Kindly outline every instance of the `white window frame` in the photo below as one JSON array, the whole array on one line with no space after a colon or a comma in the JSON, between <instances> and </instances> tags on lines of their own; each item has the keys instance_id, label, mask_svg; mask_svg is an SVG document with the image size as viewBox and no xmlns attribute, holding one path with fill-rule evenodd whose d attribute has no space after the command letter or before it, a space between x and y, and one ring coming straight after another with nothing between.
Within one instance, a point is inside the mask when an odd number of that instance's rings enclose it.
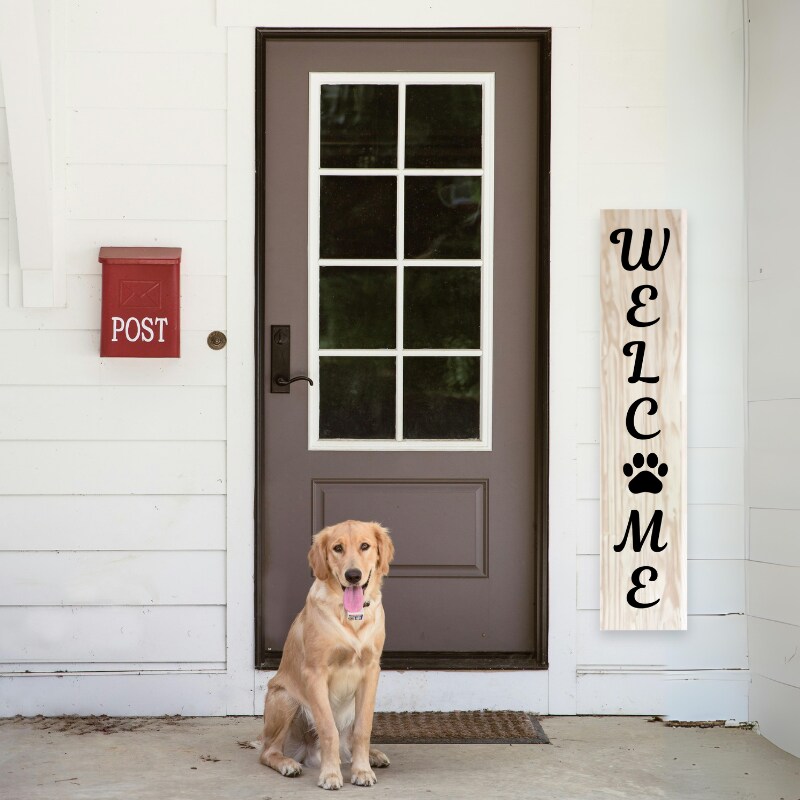
<instances>
[{"instance_id":1,"label":"white window frame","mask_svg":"<svg viewBox=\"0 0 800 800\"><path fill-rule=\"evenodd\" d=\"M309 77L308 329L308 369L313 382L308 395L308 450L347 451L490 451L492 410L492 336L494 177L494 73L330 72L310 72ZM410 84L480 84L482 88L482 151L483 165L481 169L406 169L404 164L405 108L405 87ZM398 163L396 168L320 168L321 85L338 83L398 85ZM482 176L481 249L480 259L405 259L404 254L403 226L404 210L404 176L449 175ZM320 179L322 175L397 176L397 250L395 259L319 259ZM328 266L350 266L360 262L374 266L393 266L397 269L396 292L396 349L319 349L319 269ZM481 273L480 349L403 349L403 270L404 266L479 266ZM407 356L480 356L480 438L467 440L439 439L400 439L403 428L403 359ZM321 356L359 356L394 356L396 360L395 439L319 439L319 360Z\"/></svg>"}]
</instances>

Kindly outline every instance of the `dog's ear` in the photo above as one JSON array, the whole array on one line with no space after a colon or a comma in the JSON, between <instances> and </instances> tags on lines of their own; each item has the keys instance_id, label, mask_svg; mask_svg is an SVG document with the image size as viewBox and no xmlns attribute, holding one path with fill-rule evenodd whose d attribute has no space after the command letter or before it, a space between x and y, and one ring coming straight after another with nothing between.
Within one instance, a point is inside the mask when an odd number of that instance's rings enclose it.
<instances>
[{"instance_id":1,"label":"dog's ear","mask_svg":"<svg viewBox=\"0 0 800 800\"><path fill-rule=\"evenodd\" d=\"M313 537L312 544L308 554L308 560L315 577L323 582L329 578L329 571L327 559L327 546L329 533L329 529L325 528Z\"/></svg>"},{"instance_id":2,"label":"dog's ear","mask_svg":"<svg viewBox=\"0 0 800 800\"><path fill-rule=\"evenodd\" d=\"M389 571L389 565L393 559L395 550L394 546L387 529L378 523L374 522L372 524L377 541L378 555L378 559L376 568L379 575L386 575Z\"/></svg>"}]
</instances>

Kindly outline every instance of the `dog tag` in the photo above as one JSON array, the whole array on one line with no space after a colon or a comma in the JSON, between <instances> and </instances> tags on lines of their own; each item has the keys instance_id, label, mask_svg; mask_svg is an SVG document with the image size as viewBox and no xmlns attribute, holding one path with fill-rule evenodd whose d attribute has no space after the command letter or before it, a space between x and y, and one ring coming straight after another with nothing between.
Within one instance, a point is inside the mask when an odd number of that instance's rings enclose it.
<instances>
[{"instance_id":1,"label":"dog tag","mask_svg":"<svg viewBox=\"0 0 800 800\"><path fill-rule=\"evenodd\" d=\"M347 619L351 621L359 621L363 620L364 615L361 613L356 614L352 614L348 612L347 615Z\"/></svg>"}]
</instances>

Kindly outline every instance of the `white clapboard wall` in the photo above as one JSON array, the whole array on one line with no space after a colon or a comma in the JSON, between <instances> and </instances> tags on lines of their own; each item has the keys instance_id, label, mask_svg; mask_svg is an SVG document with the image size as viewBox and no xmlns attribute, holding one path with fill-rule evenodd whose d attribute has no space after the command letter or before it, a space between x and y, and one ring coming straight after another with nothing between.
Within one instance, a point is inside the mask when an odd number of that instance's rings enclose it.
<instances>
[{"instance_id":1,"label":"white clapboard wall","mask_svg":"<svg viewBox=\"0 0 800 800\"><path fill-rule=\"evenodd\" d=\"M214 352L205 343L211 329L226 330L226 171L227 77L226 30L215 25L214 3L179 0L166 4L148 0L135 4L89 0L66 3L65 93L66 217L63 263L67 276L67 307L48 309L17 308L12 241L9 245L9 214L13 214L3 102L0 97L0 350L4 355L0 382L0 671L10 673L220 670L226 663L226 351ZM102 245L181 246L182 353L180 359L99 359L101 279L97 253Z\"/></svg>"},{"instance_id":2,"label":"white clapboard wall","mask_svg":"<svg viewBox=\"0 0 800 800\"><path fill-rule=\"evenodd\" d=\"M252 297L240 288L252 275L252 258L227 258L232 220L253 221L247 193L225 192L221 176L252 149L252 29L232 30L247 41L240 52L217 21L216 0L66 0L67 194L69 202L64 251L69 306L45 311L15 309L7 289L11 202L2 98L0 102L0 353L20 356L3 360L0 372L0 459L4 474L31 491L17 495L0 485L0 558L23 559L26 600L38 585L51 606L16 602L0 609L0 669L15 677L0 677L0 713L258 713L266 673L253 673L248 660L237 681L246 691L232 700L227 675L193 673L230 663L252 643L252 612L237 610L231 593L251 594L252 558L241 554L251 524L252 456L237 430L252 411L252 392L230 388L251 360L234 357L236 320L252 319ZM743 350L746 298L741 282L741 189L736 172L741 150L741 64L732 40L730 7L724 0L679 4L660 7L621 0L481 4L446 0L418 15L419 25L448 17L479 26L542 26L556 7L569 21L553 27L552 85L550 663L548 676L515 674L514 697L531 698L534 679L546 677L554 713L674 713L684 719L747 718L748 659L744 620ZM691 319L689 467L689 631L642 634L599 630L600 426L598 209L679 203L709 224L693 225L692 308L705 310ZM182 246L182 356L177 363L99 360L99 246L108 244ZM314 25L408 25L408 8L374 3L368 13L316 1L293 8L264 7L263 25ZM383 676L403 682L396 709L425 697L454 704L477 696L486 681L476 672L468 689L423 672ZM179 574L144 585L144 561L163 552L180 574L202 567L208 578L206 590ZM211 352L204 339L212 328L229 331L227 350ZM74 604L73 580L111 605ZM226 554L228 608L219 604L222 564L204 551ZM659 694L666 678L682 701L671 707ZM685 31L696 31L698 48L686 48ZM252 169L243 168L242 185L252 191ZM23 670L79 674L30 677ZM240 300L226 319L226 294ZM150 593L128 606L132 590ZM63 553L65 573L51 565Z\"/></svg>"},{"instance_id":3,"label":"white clapboard wall","mask_svg":"<svg viewBox=\"0 0 800 800\"><path fill-rule=\"evenodd\" d=\"M653 210L605 210L601 219L601 498L600 611L603 630L684 630L687 624L686 523L687 401L686 215L679 211Z\"/></svg>"},{"instance_id":4,"label":"white clapboard wall","mask_svg":"<svg viewBox=\"0 0 800 800\"><path fill-rule=\"evenodd\" d=\"M749 298L748 423L749 503L748 626L752 675L751 710L762 734L795 756L800 756L800 515L800 485L797 466L800 456L800 370L797 301L800 278L794 258L786 257L787 234L797 226L793 214L799 168L793 157L800 123L800 99L784 78L800 70L800 57L791 34L800 26L800 4L757 1L749 3L750 43L749 198Z\"/></svg>"}]
</instances>

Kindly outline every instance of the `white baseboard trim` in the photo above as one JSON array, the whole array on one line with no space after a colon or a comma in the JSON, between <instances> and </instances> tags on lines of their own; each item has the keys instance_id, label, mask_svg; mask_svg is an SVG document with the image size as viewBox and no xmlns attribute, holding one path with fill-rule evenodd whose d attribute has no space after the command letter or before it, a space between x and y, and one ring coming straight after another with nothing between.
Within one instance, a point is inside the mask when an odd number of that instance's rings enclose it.
<instances>
[{"instance_id":1,"label":"white baseboard trim","mask_svg":"<svg viewBox=\"0 0 800 800\"><path fill-rule=\"evenodd\" d=\"M141 716L181 715L193 716L260 715L267 683L275 672L252 670L237 672L90 672L66 674L40 673L0 675L0 717L73 714L80 715ZM676 720L710 720L747 721L750 674L748 670L706 670L690 671L578 669L577 714L659 715ZM544 670L515 671L386 671L381 674L376 707L378 711L416 711L491 710L514 709L546 714L552 713L548 704L549 672Z\"/></svg>"},{"instance_id":2,"label":"white baseboard trim","mask_svg":"<svg viewBox=\"0 0 800 800\"><path fill-rule=\"evenodd\" d=\"M385 670L381 674L376 703L376 711L443 711L466 710L521 710L543 714L548 713L548 672L543 670L485 671L395 671ZM258 673L256 681L256 698L263 700L267 682L275 672Z\"/></svg>"}]
</instances>

